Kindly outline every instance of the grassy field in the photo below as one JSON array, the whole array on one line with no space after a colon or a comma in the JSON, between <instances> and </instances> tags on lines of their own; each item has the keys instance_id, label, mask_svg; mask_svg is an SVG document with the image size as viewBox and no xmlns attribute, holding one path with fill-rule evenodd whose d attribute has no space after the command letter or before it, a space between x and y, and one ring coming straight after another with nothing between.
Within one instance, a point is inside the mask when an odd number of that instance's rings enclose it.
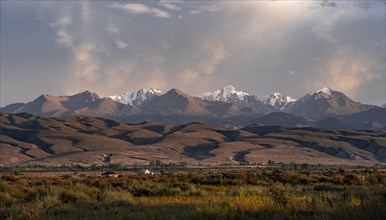
<instances>
[{"instance_id":1,"label":"grassy field","mask_svg":"<svg viewBox=\"0 0 386 220\"><path fill-rule=\"evenodd\" d=\"M281 170L265 171L228 171L201 173L197 172L177 172L167 171L157 175L121 174L116 178L104 178L92 173L83 174L77 173L50 175L43 174L3 173L0 177L0 219L351 219L386 219L386 171L370 169L366 170L298 171L285 171Z\"/></svg>"}]
</instances>

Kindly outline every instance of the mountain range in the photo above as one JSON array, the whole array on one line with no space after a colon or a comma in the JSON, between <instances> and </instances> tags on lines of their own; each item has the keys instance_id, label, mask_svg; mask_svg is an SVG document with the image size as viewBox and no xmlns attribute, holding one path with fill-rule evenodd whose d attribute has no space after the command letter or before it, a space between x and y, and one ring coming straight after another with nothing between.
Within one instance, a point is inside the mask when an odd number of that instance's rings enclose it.
<instances>
[{"instance_id":1,"label":"mountain range","mask_svg":"<svg viewBox=\"0 0 386 220\"><path fill-rule=\"evenodd\" d=\"M152 99L154 97L162 94L162 91L156 89L150 88L152 89L145 89L143 88L136 91L130 91L126 92L121 95L116 95L110 96L108 97L115 101L123 104L127 104L133 106L139 106L146 103L147 101Z\"/></svg>"},{"instance_id":2,"label":"mountain range","mask_svg":"<svg viewBox=\"0 0 386 220\"><path fill-rule=\"evenodd\" d=\"M62 118L75 115L81 115L107 118L127 123L136 123L151 120L161 123L182 123L199 122L220 125L228 127L237 128L253 123L258 123L264 125L275 125L305 127L346 128L363 129L385 129L385 108L372 105L363 104L355 101L341 92L325 87L321 89L307 94L296 100L288 96L278 93L273 94L262 98L237 89L229 85L221 89L195 96L190 95L178 89L172 89L166 92L154 89L142 89L108 97L100 97L95 93L88 91L70 96L58 96L42 95L29 103L16 103L0 108L0 112L4 112L12 114L25 112L40 116Z\"/></svg>"}]
</instances>

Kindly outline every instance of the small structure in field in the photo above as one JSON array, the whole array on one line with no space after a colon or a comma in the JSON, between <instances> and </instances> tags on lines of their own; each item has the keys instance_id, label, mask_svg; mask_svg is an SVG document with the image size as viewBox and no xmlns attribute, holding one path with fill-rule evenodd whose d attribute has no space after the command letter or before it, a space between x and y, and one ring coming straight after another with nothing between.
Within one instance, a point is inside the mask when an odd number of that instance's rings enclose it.
<instances>
[{"instance_id":1,"label":"small structure in field","mask_svg":"<svg viewBox=\"0 0 386 220\"><path fill-rule=\"evenodd\" d=\"M142 173L146 175L154 175L154 172L149 171L151 170L145 169L147 170L143 170Z\"/></svg>"},{"instance_id":2,"label":"small structure in field","mask_svg":"<svg viewBox=\"0 0 386 220\"><path fill-rule=\"evenodd\" d=\"M104 177L108 177L117 178L118 176L118 174L117 173L112 171L109 171L104 173L100 176Z\"/></svg>"}]
</instances>

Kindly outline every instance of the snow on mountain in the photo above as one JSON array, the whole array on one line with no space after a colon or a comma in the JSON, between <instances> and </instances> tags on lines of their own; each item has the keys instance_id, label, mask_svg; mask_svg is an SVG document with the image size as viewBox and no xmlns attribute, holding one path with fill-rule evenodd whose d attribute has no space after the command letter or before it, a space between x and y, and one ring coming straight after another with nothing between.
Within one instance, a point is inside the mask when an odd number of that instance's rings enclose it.
<instances>
[{"instance_id":1,"label":"snow on mountain","mask_svg":"<svg viewBox=\"0 0 386 220\"><path fill-rule=\"evenodd\" d=\"M150 88L152 89L143 89L145 88L135 91L130 91L126 92L121 95L119 95L107 96L111 99L117 102L119 102L123 104L127 104L133 106L138 106L143 104L148 101L154 97L162 94L162 91L156 89Z\"/></svg>"},{"instance_id":2,"label":"snow on mountain","mask_svg":"<svg viewBox=\"0 0 386 220\"><path fill-rule=\"evenodd\" d=\"M226 86L220 90L216 90L212 92L207 92L203 94L198 96L199 98L210 101L220 101L230 103L241 103L243 102L245 97L251 96L251 95L243 91L239 91L234 88L233 86L229 85Z\"/></svg>"},{"instance_id":3,"label":"snow on mountain","mask_svg":"<svg viewBox=\"0 0 386 220\"><path fill-rule=\"evenodd\" d=\"M326 87L324 87L315 92L313 92L309 95L319 94L317 93L323 93L329 96L333 96L332 94L333 92L330 88Z\"/></svg>"},{"instance_id":4,"label":"snow on mountain","mask_svg":"<svg viewBox=\"0 0 386 220\"><path fill-rule=\"evenodd\" d=\"M260 102L261 99L261 103L272 107L277 110L281 110L289 103L295 102L297 100L290 97L277 92L272 94L268 96L264 96L258 97L254 95L250 95L249 93L242 91L238 90L229 84L220 90L216 90L212 92L208 92L198 96L199 98L210 101L220 101L229 103L249 105L252 102Z\"/></svg>"},{"instance_id":5,"label":"snow on mountain","mask_svg":"<svg viewBox=\"0 0 386 220\"><path fill-rule=\"evenodd\" d=\"M211 92L206 92L201 95L196 96L198 97L205 100L212 101L216 101L216 97L220 94L220 90L216 90Z\"/></svg>"},{"instance_id":6,"label":"snow on mountain","mask_svg":"<svg viewBox=\"0 0 386 220\"><path fill-rule=\"evenodd\" d=\"M286 106L284 110L285 112L299 116L307 117L315 119L322 119L323 117L327 117L339 115L346 115L360 112L369 110L375 107L371 105L365 105L355 101L341 92L333 90L327 87L323 87L323 88L305 95L296 101Z\"/></svg>"},{"instance_id":7,"label":"snow on mountain","mask_svg":"<svg viewBox=\"0 0 386 220\"><path fill-rule=\"evenodd\" d=\"M307 101L311 99L320 99L318 98L327 99L332 98L332 97L344 95L343 93L332 90L328 87L324 87L316 91L311 92L305 95L297 100L296 105L298 105ZM293 107L291 106L290 106L291 108Z\"/></svg>"},{"instance_id":8,"label":"snow on mountain","mask_svg":"<svg viewBox=\"0 0 386 220\"><path fill-rule=\"evenodd\" d=\"M293 102L297 100L290 97L291 96L286 96L280 93L276 92L272 94L268 96L267 96L263 99L263 103L264 103L273 107L278 110L280 110L284 109L287 104Z\"/></svg>"}]
</instances>

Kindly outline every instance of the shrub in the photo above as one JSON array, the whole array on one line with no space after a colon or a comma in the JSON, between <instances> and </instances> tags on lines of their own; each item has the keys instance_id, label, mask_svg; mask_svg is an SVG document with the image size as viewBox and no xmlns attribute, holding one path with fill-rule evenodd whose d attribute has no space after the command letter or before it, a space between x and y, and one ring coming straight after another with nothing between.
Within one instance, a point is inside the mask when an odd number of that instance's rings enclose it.
<instances>
[{"instance_id":1,"label":"shrub","mask_svg":"<svg viewBox=\"0 0 386 220\"><path fill-rule=\"evenodd\" d=\"M80 203L89 202L90 200L90 199L85 193L76 191L69 190L65 190L65 191L60 192L59 197L61 202L66 203Z\"/></svg>"},{"instance_id":2,"label":"shrub","mask_svg":"<svg viewBox=\"0 0 386 220\"><path fill-rule=\"evenodd\" d=\"M43 188L40 188L35 191L33 191L29 192L25 198L25 201L30 202L39 200L43 200L48 194L48 193L47 189Z\"/></svg>"},{"instance_id":3,"label":"shrub","mask_svg":"<svg viewBox=\"0 0 386 220\"><path fill-rule=\"evenodd\" d=\"M338 185L336 185L329 183L319 183L321 184L316 184L313 188L314 190L319 191L343 191L347 188L346 187Z\"/></svg>"},{"instance_id":4,"label":"shrub","mask_svg":"<svg viewBox=\"0 0 386 220\"><path fill-rule=\"evenodd\" d=\"M350 174L346 174L343 180L344 184L351 185L364 185L365 183L365 181L363 177L357 174L353 173L348 173Z\"/></svg>"},{"instance_id":5,"label":"shrub","mask_svg":"<svg viewBox=\"0 0 386 220\"><path fill-rule=\"evenodd\" d=\"M279 184L275 184L274 186L270 187L269 191L272 198L276 203L281 205L286 206L289 202L291 198L291 195L289 194L289 190L284 187L283 185Z\"/></svg>"},{"instance_id":6,"label":"shrub","mask_svg":"<svg viewBox=\"0 0 386 220\"><path fill-rule=\"evenodd\" d=\"M99 189L95 188L92 188L85 193L89 196L90 196L93 201L96 201L101 202L105 200L106 196L106 191L104 190Z\"/></svg>"}]
</instances>

